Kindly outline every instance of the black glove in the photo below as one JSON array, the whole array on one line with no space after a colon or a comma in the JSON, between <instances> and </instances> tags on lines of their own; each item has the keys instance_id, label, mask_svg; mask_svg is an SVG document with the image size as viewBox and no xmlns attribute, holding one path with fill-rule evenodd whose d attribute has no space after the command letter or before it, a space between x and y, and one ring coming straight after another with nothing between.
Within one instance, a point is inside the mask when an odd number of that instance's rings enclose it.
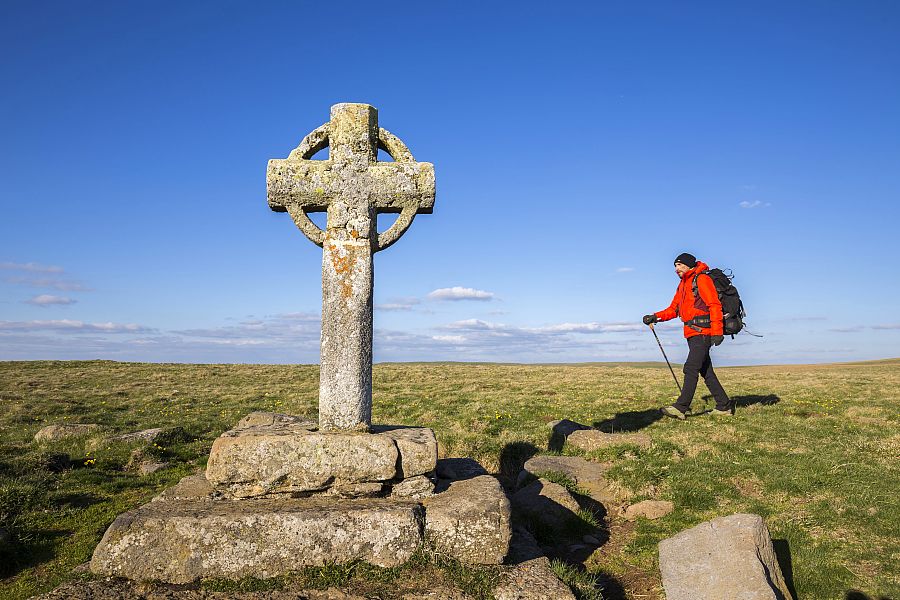
<instances>
[{"instance_id":1,"label":"black glove","mask_svg":"<svg viewBox=\"0 0 900 600\"><path fill-rule=\"evenodd\" d=\"M645 325L649 325L655 323L659 321L658 317L654 314L648 314L650 315L645 315L643 318L643 322Z\"/></svg>"},{"instance_id":2,"label":"black glove","mask_svg":"<svg viewBox=\"0 0 900 600\"><path fill-rule=\"evenodd\" d=\"M721 335L716 335L718 336L711 336L710 338L712 345L716 346L720 345L723 341L725 336Z\"/></svg>"}]
</instances>

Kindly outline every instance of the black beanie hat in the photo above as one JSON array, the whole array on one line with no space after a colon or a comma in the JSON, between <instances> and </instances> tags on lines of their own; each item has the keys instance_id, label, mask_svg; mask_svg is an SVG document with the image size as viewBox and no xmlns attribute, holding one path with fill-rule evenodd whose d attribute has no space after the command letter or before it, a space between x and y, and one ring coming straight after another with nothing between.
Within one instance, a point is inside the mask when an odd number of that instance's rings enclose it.
<instances>
[{"instance_id":1,"label":"black beanie hat","mask_svg":"<svg viewBox=\"0 0 900 600\"><path fill-rule=\"evenodd\" d=\"M688 253L682 253L673 261L676 263L681 263L693 269L696 265L697 260L694 256Z\"/></svg>"}]
</instances>

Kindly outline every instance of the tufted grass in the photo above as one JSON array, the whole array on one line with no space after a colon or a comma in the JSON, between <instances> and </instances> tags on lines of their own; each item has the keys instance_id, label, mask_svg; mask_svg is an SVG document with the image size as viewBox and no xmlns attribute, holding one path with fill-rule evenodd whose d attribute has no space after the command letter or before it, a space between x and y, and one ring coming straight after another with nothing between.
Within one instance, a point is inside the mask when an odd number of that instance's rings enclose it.
<instances>
[{"instance_id":1,"label":"tufted grass","mask_svg":"<svg viewBox=\"0 0 900 600\"><path fill-rule=\"evenodd\" d=\"M900 506L897 491L900 472L900 360L840 365L743 367L718 369L721 381L739 404L737 417L718 421L705 414L681 422L659 419L653 409L672 400L674 385L664 364L519 365L438 363L379 364L374 372L374 421L434 427L444 456L473 456L510 486L527 457L547 450L549 421L565 418L618 431L642 430L654 440L649 449L623 445L585 455L564 447L563 451L614 464L609 474L634 492L634 499L653 498L673 500L676 511L657 521L641 521L608 546L615 551L597 552L568 576L582 597L597 597L585 581L612 582L634 596L662 598L656 573L656 544L664 538L707 519L738 512L754 512L765 516L786 572L800 599L900 598ZM26 598L77 577L71 569L86 561L114 516L143 503L185 475L203 468L213 439L252 409L315 415L318 383L317 366L140 364L101 361L73 362L0 362L0 526L11 539L0 547L0 599ZM358 566L304 572L304 583L341 581L361 589L392 589L381 583L409 579L417 572L436 574L481 598L496 580L497 570L479 570L427 556L395 573ZM98 423L117 434L153 427L182 427L187 435L156 447L137 444L97 444L88 437L38 446L31 439L47 423ZM143 478L123 468L133 450L139 447L173 467ZM712 401L698 396L693 409L712 408ZM243 582L247 587L274 585L278 582ZM208 582L226 588L231 582Z\"/></svg>"}]
</instances>

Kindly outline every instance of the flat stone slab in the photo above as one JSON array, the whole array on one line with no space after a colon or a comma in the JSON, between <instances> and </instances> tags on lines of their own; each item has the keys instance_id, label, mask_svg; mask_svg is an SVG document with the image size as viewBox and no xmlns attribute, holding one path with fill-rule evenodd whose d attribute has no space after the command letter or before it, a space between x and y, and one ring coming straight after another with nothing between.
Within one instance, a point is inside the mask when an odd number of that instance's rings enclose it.
<instances>
[{"instance_id":1,"label":"flat stone slab","mask_svg":"<svg viewBox=\"0 0 900 600\"><path fill-rule=\"evenodd\" d=\"M469 564L500 564L508 552L511 534L510 517L510 505L498 481L493 476L485 475L453 482L446 491L423 500L425 508L425 537L437 550Z\"/></svg>"},{"instance_id":2,"label":"flat stone slab","mask_svg":"<svg viewBox=\"0 0 900 600\"><path fill-rule=\"evenodd\" d=\"M520 488L531 478L540 478L543 474L553 472L564 474L592 498L607 507L620 504L630 496L630 491L606 477L606 473L611 465L592 462L581 457L569 456L539 455L527 460L520 475L517 483Z\"/></svg>"},{"instance_id":3,"label":"flat stone slab","mask_svg":"<svg viewBox=\"0 0 900 600\"><path fill-rule=\"evenodd\" d=\"M766 525L761 516L749 514L736 514L714 519L682 532L659 543L659 564L667 600L791 600L791 595L783 578Z\"/></svg>"},{"instance_id":4,"label":"flat stone slab","mask_svg":"<svg viewBox=\"0 0 900 600\"><path fill-rule=\"evenodd\" d=\"M101 427L96 424L81 424L72 423L68 424L59 424L46 426L37 432L34 437L34 441L39 442L51 442L76 437L88 435L97 432Z\"/></svg>"},{"instance_id":5,"label":"flat stone slab","mask_svg":"<svg viewBox=\"0 0 900 600\"><path fill-rule=\"evenodd\" d=\"M283 499L168 501L155 501L119 516L108 529L93 554L90 570L95 574L139 580L153 580L181 584L204 578L239 579L245 577L269 578L308 566L346 563L357 559L383 567L397 566L407 561L422 544L422 508L417 502L377 499L352 500Z\"/></svg>"},{"instance_id":6,"label":"flat stone slab","mask_svg":"<svg viewBox=\"0 0 900 600\"><path fill-rule=\"evenodd\" d=\"M290 420L289 416L272 413L253 413L241 421L238 427L224 433L214 442L207 465L206 477L212 485L227 495L241 498L321 491L335 486L350 489L360 484L384 483L397 478L408 478L434 471L437 459L437 443L432 429L392 426L377 426L374 433L357 432L317 431L314 423L302 420Z\"/></svg>"},{"instance_id":7,"label":"flat stone slab","mask_svg":"<svg viewBox=\"0 0 900 600\"><path fill-rule=\"evenodd\" d=\"M549 559L545 557L539 557L518 564L503 576L501 584L494 590L493 595L496 600L575 600L575 596L569 588L559 580L551 568Z\"/></svg>"},{"instance_id":8,"label":"flat stone slab","mask_svg":"<svg viewBox=\"0 0 900 600\"><path fill-rule=\"evenodd\" d=\"M628 521L633 521L640 517L650 520L654 520L670 514L674 511L674 505L671 501L657 500L645 500L629 506L624 510L623 517Z\"/></svg>"}]
</instances>

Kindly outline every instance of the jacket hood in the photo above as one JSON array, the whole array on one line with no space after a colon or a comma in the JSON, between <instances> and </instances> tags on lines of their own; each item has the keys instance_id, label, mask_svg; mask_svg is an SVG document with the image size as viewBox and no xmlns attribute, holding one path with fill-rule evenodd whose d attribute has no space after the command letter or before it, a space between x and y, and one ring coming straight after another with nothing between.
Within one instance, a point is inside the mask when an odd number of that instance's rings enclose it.
<instances>
[{"instance_id":1,"label":"jacket hood","mask_svg":"<svg viewBox=\"0 0 900 600\"><path fill-rule=\"evenodd\" d=\"M696 274L706 270L709 270L709 266L705 263L698 260L695 265L696 266L685 272L681 279L684 279L693 274Z\"/></svg>"}]
</instances>

